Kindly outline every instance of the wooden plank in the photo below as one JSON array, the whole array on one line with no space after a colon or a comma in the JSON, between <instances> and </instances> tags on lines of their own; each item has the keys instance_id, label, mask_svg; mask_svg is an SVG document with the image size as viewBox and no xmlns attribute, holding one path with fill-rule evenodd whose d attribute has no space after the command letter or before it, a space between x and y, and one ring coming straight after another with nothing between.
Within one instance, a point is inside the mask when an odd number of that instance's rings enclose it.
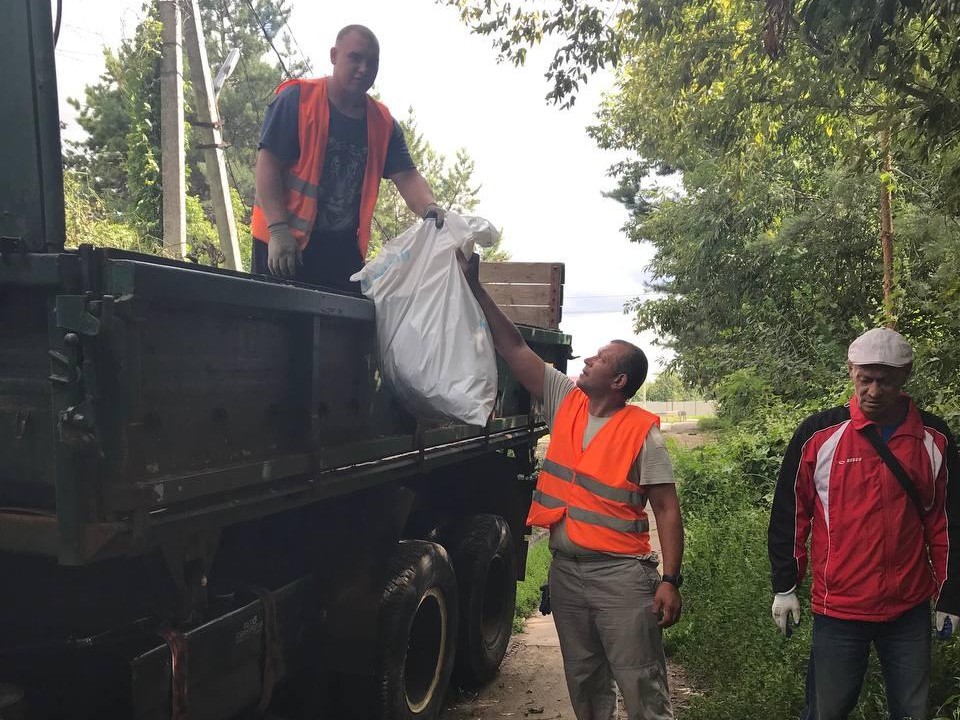
<instances>
[{"instance_id":1,"label":"wooden plank","mask_svg":"<svg viewBox=\"0 0 960 720\"><path fill-rule=\"evenodd\" d=\"M562 314L564 265L560 263L480 263L480 280L491 297L515 323L558 330Z\"/></svg>"},{"instance_id":2,"label":"wooden plank","mask_svg":"<svg viewBox=\"0 0 960 720\"><path fill-rule=\"evenodd\" d=\"M558 328L559 323L559 319L553 309L548 307L526 306L500 306L503 311L514 323L532 325L537 327L554 329Z\"/></svg>"},{"instance_id":3,"label":"wooden plank","mask_svg":"<svg viewBox=\"0 0 960 720\"><path fill-rule=\"evenodd\" d=\"M499 305L516 305L553 306L558 302L558 293L555 286L546 284L528 284L524 285L516 284L483 283L483 286L492 299Z\"/></svg>"},{"instance_id":4,"label":"wooden plank","mask_svg":"<svg viewBox=\"0 0 960 720\"><path fill-rule=\"evenodd\" d=\"M564 282L564 264L558 263L496 262L480 264L480 279L482 283L489 283L554 284L559 285Z\"/></svg>"}]
</instances>

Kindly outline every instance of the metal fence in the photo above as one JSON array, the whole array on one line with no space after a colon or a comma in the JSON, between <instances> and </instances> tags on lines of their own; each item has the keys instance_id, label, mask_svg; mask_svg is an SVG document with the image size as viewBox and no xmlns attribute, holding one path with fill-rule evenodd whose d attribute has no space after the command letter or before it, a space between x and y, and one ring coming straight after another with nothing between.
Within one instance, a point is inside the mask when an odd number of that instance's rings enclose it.
<instances>
[{"instance_id":1,"label":"metal fence","mask_svg":"<svg viewBox=\"0 0 960 720\"><path fill-rule=\"evenodd\" d=\"M659 402L649 401L637 403L641 407L659 416L665 421L673 421L699 417L711 417L715 415L715 407L713 401L701 400L689 400L687 401L673 401Z\"/></svg>"}]
</instances>

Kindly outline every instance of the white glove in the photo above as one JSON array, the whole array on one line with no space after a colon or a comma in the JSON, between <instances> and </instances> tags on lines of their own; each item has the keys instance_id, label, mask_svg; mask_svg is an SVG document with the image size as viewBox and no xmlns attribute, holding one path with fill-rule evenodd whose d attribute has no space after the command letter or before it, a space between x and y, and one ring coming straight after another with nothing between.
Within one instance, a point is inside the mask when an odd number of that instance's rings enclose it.
<instances>
[{"instance_id":1,"label":"white glove","mask_svg":"<svg viewBox=\"0 0 960 720\"><path fill-rule=\"evenodd\" d=\"M953 633L957 631L960 624L960 618L959 616L939 611L936 611L935 626L939 639L946 640L950 638ZM946 624L949 619L949 625Z\"/></svg>"},{"instance_id":2,"label":"white glove","mask_svg":"<svg viewBox=\"0 0 960 720\"><path fill-rule=\"evenodd\" d=\"M772 605L772 615L775 622L784 636L789 637L792 633L792 628L788 620L792 619L794 626L799 625L801 608L800 604L795 591L791 590L783 593L776 593Z\"/></svg>"}]
</instances>

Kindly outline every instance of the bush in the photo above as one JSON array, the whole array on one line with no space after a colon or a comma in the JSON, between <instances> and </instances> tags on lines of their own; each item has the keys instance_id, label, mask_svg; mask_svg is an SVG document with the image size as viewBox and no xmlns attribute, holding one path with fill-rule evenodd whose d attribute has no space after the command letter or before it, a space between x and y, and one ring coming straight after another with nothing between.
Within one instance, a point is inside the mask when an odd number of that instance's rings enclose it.
<instances>
[{"instance_id":1,"label":"bush","mask_svg":"<svg viewBox=\"0 0 960 720\"><path fill-rule=\"evenodd\" d=\"M783 639L770 620L769 568L766 550L766 530L769 504L780 459L792 431L786 431L786 421L781 421L773 433L738 429L724 431L718 444L690 450L671 449L685 520L686 535L684 613L679 625L668 634L668 648L685 668L692 682L706 691L683 712L683 720L734 720L796 717L802 704L803 683L808 650L808 623L804 623L792 639Z\"/></svg>"},{"instance_id":2,"label":"bush","mask_svg":"<svg viewBox=\"0 0 960 720\"><path fill-rule=\"evenodd\" d=\"M766 512L770 503L778 469L787 445L800 419L798 411L782 411L756 420L757 428L747 424L737 427L721 425L718 442L687 450L670 445L674 468L680 487L684 516L689 520L705 514L713 515L750 508L761 508Z\"/></svg>"},{"instance_id":3,"label":"bush","mask_svg":"<svg viewBox=\"0 0 960 720\"><path fill-rule=\"evenodd\" d=\"M741 422L753 416L759 409L768 407L774 403L773 387L752 368L745 368L733 372L725 377L715 388L718 416L733 423Z\"/></svg>"}]
</instances>

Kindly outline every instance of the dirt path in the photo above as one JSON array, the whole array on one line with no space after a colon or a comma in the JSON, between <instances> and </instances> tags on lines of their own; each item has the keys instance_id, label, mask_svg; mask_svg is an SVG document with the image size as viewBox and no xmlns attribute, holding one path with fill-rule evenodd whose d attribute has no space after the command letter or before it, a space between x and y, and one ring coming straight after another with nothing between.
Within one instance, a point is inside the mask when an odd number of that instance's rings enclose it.
<instances>
[{"instance_id":1,"label":"dirt path","mask_svg":"<svg viewBox=\"0 0 960 720\"><path fill-rule=\"evenodd\" d=\"M525 632L513 637L499 675L476 696L452 694L444 711L440 716L441 720L493 720L503 718L534 718L540 720L576 720L570 705L555 626L551 616L543 617L538 614L528 620ZM689 688L681 668L668 661L671 693L676 713L681 713L693 691ZM622 711L617 715L618 720L625 720L626 716Z\"/></svg>"},{"instance_id":2,"label":"dirt path","mask_svg":"<svg viewBox=\"0 0 960 720\"><path fill-rule=\"evenodd\" d=\"M701 446L708 442L711 437L709 433L705 433L700 430L698 420L664 424L662 428L664 434L674 437L680 446L686 448L693 448Z\"/></svg>"},{"instance_id":3,"label":"dirt path","mask_svg":"<svg viewBox=\"0 0 960 720\"><path fill-rule=\"evenodd\" d=\"M576 720L571 707L564 677L558 639L552 616L545 617L536 613L527 621L525 633L514 635L498 676L477 695L452 694L440 720L498 720L502 718L533 718L539 720ZM676 713L682 716L682 710L696 691L690 688L682 669L674 663L668 661L671 695ZM664 427L664 433L674 435L684 447L697 447L705 441L703 434L699 433L696 422L686 422ZM652 544L659 550L654 517L650 514ZM625 718L625 714L620 712L617 720Z\"/></svg>"}]
</instances>

